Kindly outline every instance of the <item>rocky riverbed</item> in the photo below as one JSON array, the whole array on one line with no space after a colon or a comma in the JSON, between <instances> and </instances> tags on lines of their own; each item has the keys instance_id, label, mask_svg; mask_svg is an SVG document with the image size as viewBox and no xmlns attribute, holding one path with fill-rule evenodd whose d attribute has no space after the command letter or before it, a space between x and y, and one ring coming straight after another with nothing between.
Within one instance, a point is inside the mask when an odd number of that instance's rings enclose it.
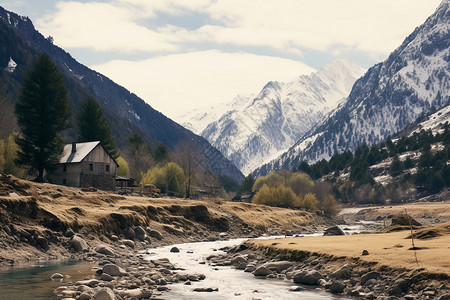
<instances>
[{"instance_id":1,"label":"rocky riverbed","mask_svg":"<svg viewBox=\"0 0 450 300\"><path fill-rule=\"evenodd\" d=\"M244 272L251 272L257 278L275 278L292 282L291 291L303 291L306 286L319 287L330 293L365 299L387 299L424 300L433 299L446 300L450 299L450 277L446 274L431 274L419 268L414 270L396 269L385 267L380 267L373 263L364 262L358 258L339 257L311 252L299 251L275 250L269 247L261 247L249 241L230 249L226 255L209 257L210 263L229 265ZM370 254L361 252L361 256Z\"/></svg>"}]
</instances>

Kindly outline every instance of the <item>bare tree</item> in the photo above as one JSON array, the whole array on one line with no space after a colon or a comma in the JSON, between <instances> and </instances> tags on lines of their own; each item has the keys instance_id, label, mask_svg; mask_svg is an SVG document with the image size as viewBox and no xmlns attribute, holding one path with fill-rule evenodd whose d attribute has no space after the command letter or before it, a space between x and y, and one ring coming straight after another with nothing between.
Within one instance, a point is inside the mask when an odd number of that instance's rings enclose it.
<instances>
[{"instance_id":1,"label":"bare tree","mask_svg":"<svg viewBox=\"0 0 450 300\"><path fill-rule=\"evenodd\" d=\"M191 188L193 184L197 178L199 173L200 167L203 163L204 158L201 150L197 144L192 140L186 140L188 141L183 141L178 144L175 149L174 156L175 161L180 165L184 172L186 177L185 188L186 186L186 192L185 197L190 199L192 192Z\"/></svg>"}]
</instances>

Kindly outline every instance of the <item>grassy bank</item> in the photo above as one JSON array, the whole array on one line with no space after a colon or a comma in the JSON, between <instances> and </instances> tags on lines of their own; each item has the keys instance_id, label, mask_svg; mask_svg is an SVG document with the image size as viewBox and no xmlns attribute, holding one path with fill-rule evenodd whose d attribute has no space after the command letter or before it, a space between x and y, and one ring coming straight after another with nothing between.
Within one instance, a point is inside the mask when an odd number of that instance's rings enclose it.
<instances>
[{"instance_id":1,"label":"grassy bank","mask_svg":"<svg viewBox=\"0 0 450 300\"><path fill-rule=\"evenodd\" d=\"M164 245L182 242L209 240L220 238L249 237L267 232L271 234L283 234L287 230L299 232L314 224L324 224L326 220L307 212L252 204L227 202L219 199L188 200L176 198L155 198L123 196L108 192L66 187L49 184L41 184L22 180L12 177L0 176L0 264L15 263L40 257L58 257L71 255L68 245L70 240L66 233L70 231L82 235L91 247L100 242L112 243L110 236L115 235L122 239L126 228L140 226L144 228L149 227L160 232L163 238L150 240L153 245ZM45 249L37 242L39 236L47 240L49 248ZM149 239L146 244L136 241L136 249L148 246Z\"/></svg>"}]
</instances>

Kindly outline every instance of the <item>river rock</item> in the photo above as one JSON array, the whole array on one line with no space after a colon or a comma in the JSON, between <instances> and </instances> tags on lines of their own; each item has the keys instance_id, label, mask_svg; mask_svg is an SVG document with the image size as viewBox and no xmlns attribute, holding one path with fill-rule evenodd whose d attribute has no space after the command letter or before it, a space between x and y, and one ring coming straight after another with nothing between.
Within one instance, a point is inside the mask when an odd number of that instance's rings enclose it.
<instances>
[{"instance_id":1,"label":"river rock","mask_svg":"<svg viewBox=\"0 0 450 300\"><path fill-rule=\"evenodd\" d=\"M120 241L121 243L122 244L131 248L134 248L135 246L135 242L129 239L124 239Z\"/></svg>"},{"instance_id":2,"label":"river rock","mask_svg":"<svg viewBox=\"0 0 450 300\"><path fill-rule=\"evenodd\" d=\"M75 282L75 285L85 285L90 287L94 287L98 285L100 282L99 280L95 279L86 279L88 280L83 280Z\"/></svg>"},{"instance_id":3,"label":"river rock","mask_svg":"<svg viewBox=\"0 0 450 300\"><path fill-rule=\"evenodd\" d=\"M248 264L244 270L244 272L253 272L256 268L254 265L250 264L249 265Z\"/></svg>"},{"instance_id":4,"label":"river rock","mask_svg":"<svg viewBox=\"0 0 450 300\"><path fill-rule=\"evenodd\" d=\"M133 240L135 237L135 231L130 227L128 227L124 229L124 235L126 239Z\"/></svg>"},{"instance_id":5,"label":"river rock","mask_svg":"<svg viewBox=\"0 0 450 300\"><path fill-rule=\"evenodd\" d=\"M146 236L146 232L141 226L137 226L134 230L135 236L138 240L143 241L144 241Z\"/></svg>"},{"instance_id":6,"label":"river rock","mask_svg":"<svg viewBox=\"0 0 450 300\"><path fill-rule=\"evenodd\" d=\"M334 272L329 275L330 277L338 279L346 279L350 278L351 274L351 268L347 265L345 265L343 266Z\"/></svg>"},{"instance_id":7,"label":"river rock","mask_svg":"<svg viewBox=\"0 0 450 300\"><path fill-rule=\"evenodd\" d=\"M51 279L54 280L60 280L64 278L64 276L62 274L58 273L53 273L55 274L51 275Z\"/></svg>"},{"instance_id":8,"label":"river rock","mask_svg":"<svg viewBox=\"0 0 450 300\"><path fill-rule=\"evenodd\" d=\"M246 262L242 262L238 264L238 266L237 264L235 268L239 270L245 270L247 268L247 264Z\"/></svg>"},{"instance_id":9,"label":"river rock","mask_svg":"<svg viewBox=\"0 0 450 300\"><path fill-rule=\"evenodd\" d=\"M263 266L278 273L282 272L282 271L287 269L293 266L293 263L288 261L279 261L277 262L269 262L262 265Z\"/></svg>"},{"instance_id":10,"label":"river rock","mask_svg":"<svg viewBox=\"0 0 450 300\"><path fill-rule=\"evenodd\" d=\"M306 271L308 270L304 270L295 274L293 279L294 283L297 283L309 285L317 285L319 280L319 279L323 278L321 274L318 271L314 270Z\"/></svg>"},{"instance_id":11,"label":"river rock","mask_svg":"<svg viewBox=\"0 0 450 300\"><path fill-rule=\"evenodd\" d=\"M253 276L266 276L272 273L272 271L266 267L265 266L261 266L257 268L256 269L253 274L255 275Z\"/></svg>"},{"instance_id":12,"label":"river rock","mask_svg":"<svg viewBox=\"0 0 450 300\"><path fill-rule=\"evenodd\" d=\"M411 284L409 280L405 279L400 279L396 281L395 281L391 288L390 288L388 292L390 296L398 295L409 290Z\"/></svg>"},{"instance_id":13,"label":"river rock","mask_svg":"<svg viewBox=\"0 0 450 300\"><path fill-rule=\"evenodd\" d=\"M151 237L153 237L159 240L163 239L162 238L162 236L160 232L156 230L152 229L149 227L146 228L147 234Z\"/></svg>"},{"instance_id":14,"label":"river rock","mask_svg":"<svg viewBox=\"0 0 450 300\"><path fill-rule=\"evenodd\" d=\"M289 291L294 292L302 291L305 289L300 286L291 286L289 289Z\"/></svg>"},{"instance_id":15,"label":"river rock","mask_svg":"<svg viewBox=\"0 0 450 300\"><path fill-rule=\"evenodd\" d=\"M114 279L111 275L106 273L102 273L100 279L104 281L110 281L114 280Z\"/></svg>"},{"instance_id":16,"label":"river rock","mask_svg":"<svg viewBox=\"0 0 450 300\"><path fill-rule=\"evenodd\" d=\"M78 300L88 300L92 299L91 295L85 292L83 292L78 298Z\"/></svg>"},{"instance_id":17,"label":"river rock","mask_svg":"<svg viewBox=\"0 0 450 300\"><path fill-rule=\"evenodd\" d=\"M170 250L170 252L176 253L180 252L179 248L177 247L172 247Z\"/></svg>"},{"instance_id":18,"label":"river rock","mask_svg":"<svg viewBox=\"0 0 450 300\"><path fill-rule=\"evenodd\" d=\"M78 235L74 235L70 243L70 248L74 249L76 252L80 252L88 250L88 246L86 242L83 238Z\"/></svg>"},{"instance_id":19,"label":"river rock","mask_svg":"<svg viewBox=\"0 0 450 300\"><path fill-rule=\"evenodd\" d=\"M329 228L324 231L324 236L332 236L345 235L345 234L342 230L342 229L337 226L334 226Z\"/></svg>"},{"instance_id":20,"label":"river rock","mask_svg":"<svg viewBox=\"0 0 450 300\"><path fill-rule=\"evenodd\" d=\"M102 272L108 274L112 276L122 276L127 275L127 272L122 268L114 264L107 264L103 266Z\"/></svg>"},{"instance_id":21,"label":"river rock","mask_svg":"<svg viewBox=\"0 0 450 300\"><path fill-rule=\"evenodd\" d=\"M335 282L332 282L329 288L331 293L338 294L343 293L346 286L341 282L337 281L333 281Z\"/></svg>"},{"instance_id":22,"label":"river rock","mask_svg":"<svg viewBox=\"0 0 450 300\"><path fill-rule=\"evenodd\" d=\"M241 263L247 263L247 259L244 256L240 255L236 257L231 260L231 264L236 265L237 265Z\"/></svg>"},{"instance_id":23,"label":"river rock","mask_svg":"<svg viewBox=\"0 0 450 300\"><path fill-rule=\"evenodd\" d=\"M103 288L94 294L94 300L116 300L116 298L113 291L109 288Z\"/></svg>"},{"instance_id":24,"label":"river rock","mask_svg":"<svg viewBox=\"0 0 450 300\"><path fill-rule=\"evenodd\" d=\"M191 281L199 281L199 277L195 274L188 274L187 277L188 280Z\"/></svg>"},{"instance_id":25,"label":"river rock","mask_svg":"<svg viewBox=\"0 0 450 300\"><path fill-rule=\"evenodd\" d=\"M40 236L39 235L36 239L37 244L45 251L49 250L49 246L48 241L45 237Z\"/></svg>"},{"instance_id":26,"label":"river rock","mask_svg":"<svg viewBox=\"0 0 450 300\"><path fill-rule=\"evenodd\" d=\"M120 296L123 298L131 298L133 297L137 299L141 299L142 297L142 290L138 288L136 289L131 289L123 290L118 292L119 296Z\"/></svg>"},{"instance_id":27,"label":"river rock","mask_svg":"<svg viewBox=\"0 0 450 300\"><path fill-rule=\"evenodd\" d=\"M102 244L99 244L95 249L96 252L102 254L108 255L110 256L114 256L114 253L110 247L106 245Z\"/></svg>"},{"instance_id":28,"label":"river rock","mask_svg":"<svg viewBox=\"0 0 450 300\"><path fill-rule=\"evenodd\" d=\"M220 289L216 288L196 288L192 290L195 292L216 292Z\"/></svg>"},{"instance_id":29,"label":"river rock","mask_svg":"<svg viewBox=\"0 0 450 300\"><path fill-rule=\"evenodd\" d=\"M361 277L361 285L364 285L367 281L371 279L375 279L379 277L380 275L380 273L376 271L372 271L365 274Z\"/></svg>"},{"instance_id":30,"label":"river rock","mask_svg":"<svg viewBox=\"0 0 450 300\"><path fill-rule=\"evenodd\" d=\"M369 253L368 250L363 250L362 252L362 256L366 256L370 254Z\"/></svg>"},{"instance_id":31,"label":"river rock","mask_svg":"<svg viewBox=\"0 0 450 300\"><path fill-rule=\"evenodd\" d=\"M118 241L119 239L119 237L118 236L113 234L113 235L110 236L110 239L114 242Z\"/></svg>"}]
</instances>

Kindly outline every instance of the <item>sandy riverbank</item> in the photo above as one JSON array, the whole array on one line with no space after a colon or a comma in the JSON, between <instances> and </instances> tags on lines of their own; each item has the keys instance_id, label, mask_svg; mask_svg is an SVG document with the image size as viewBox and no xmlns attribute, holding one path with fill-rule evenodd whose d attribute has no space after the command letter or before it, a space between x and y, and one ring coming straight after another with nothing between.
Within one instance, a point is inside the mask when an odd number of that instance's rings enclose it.
<instances>
[{"instance_id":1,"label":"sandy riverbank","mask_svg":"<svg viewBox=\"0 0 450 300\"><path fill-rule=\"evenodd\" d=\"M410 231L359 234L343 236L311 236L265 240L249 240L239 247L231 251L225 260L232 261L246 262L240 268L266 276L271 276L276 278L280 276L297 283L321 286L332 293L363 297L367 299L450 299L450 221L414 230L414 243L416 248L412 249ZM283 273L274 265L269 265L278 261L290 261Z\"/></svg>"}]
</instances>

